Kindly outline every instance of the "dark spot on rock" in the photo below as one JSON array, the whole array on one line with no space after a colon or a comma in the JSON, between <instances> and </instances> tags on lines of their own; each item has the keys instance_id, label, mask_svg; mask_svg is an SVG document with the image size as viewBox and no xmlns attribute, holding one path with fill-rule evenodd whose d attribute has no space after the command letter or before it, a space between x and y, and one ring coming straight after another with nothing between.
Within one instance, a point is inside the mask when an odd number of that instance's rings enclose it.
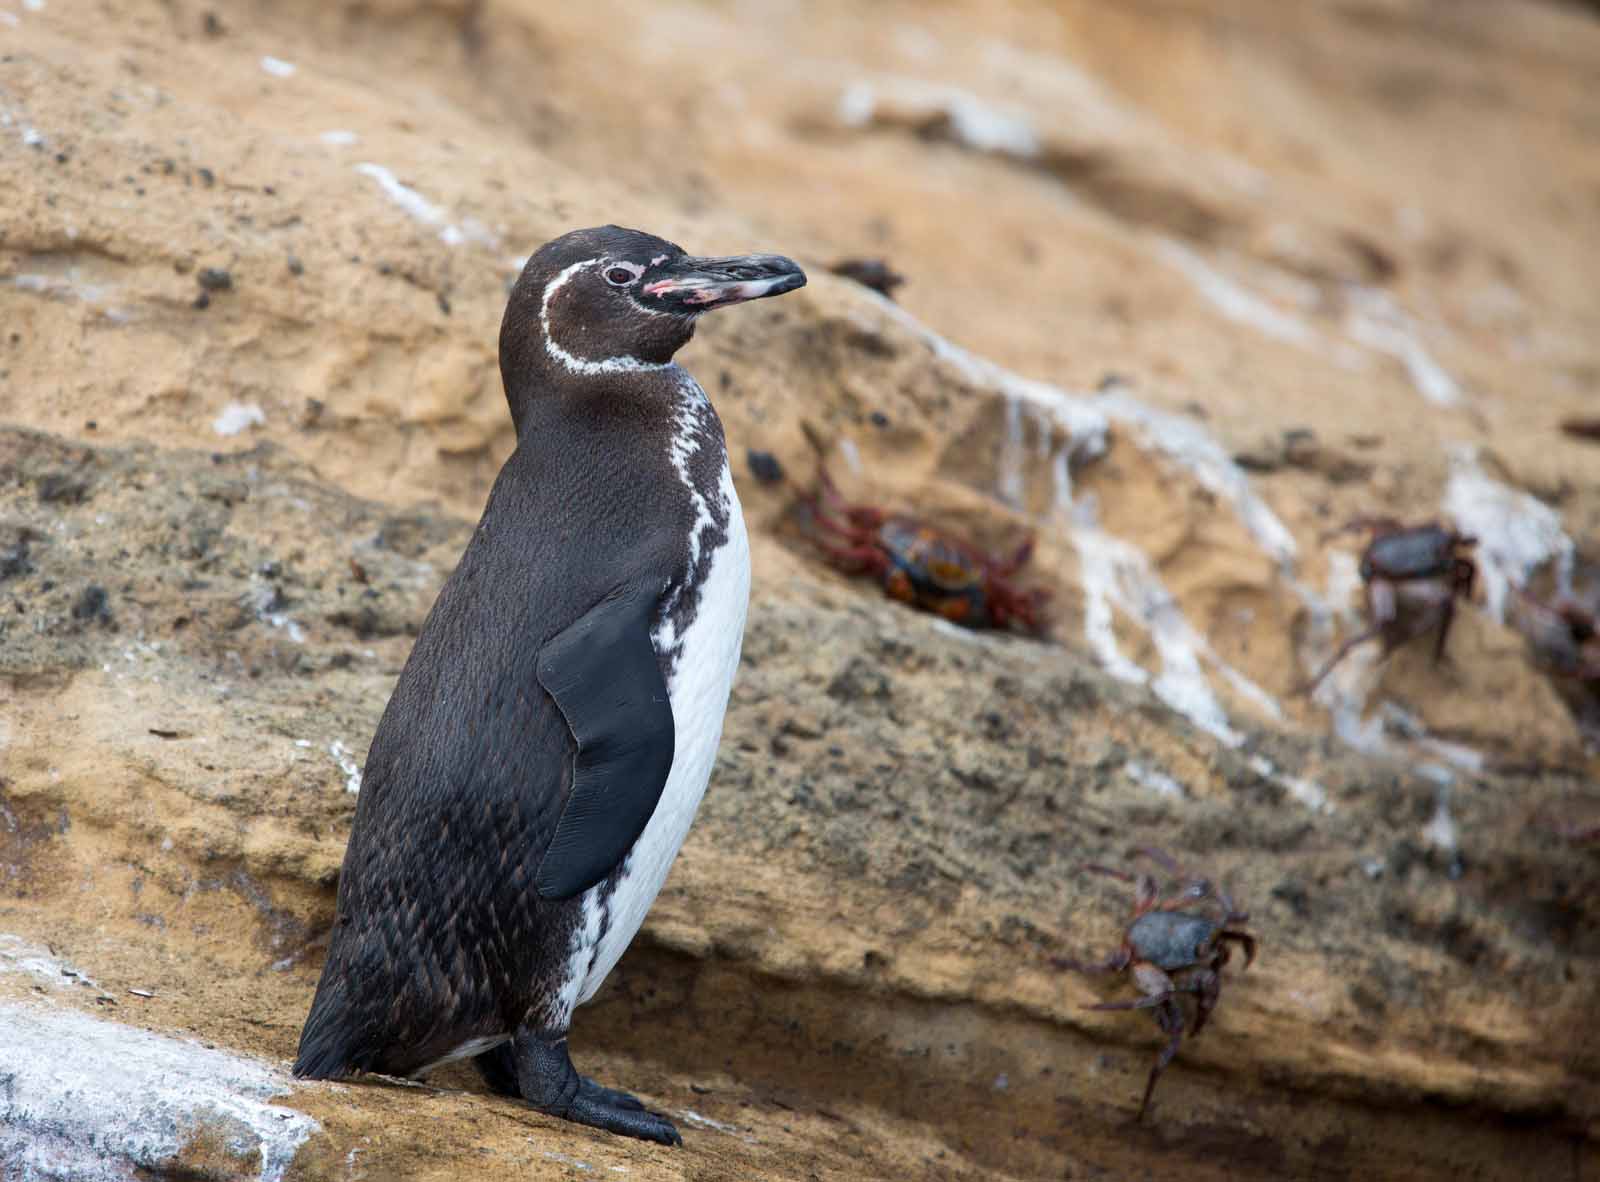
<instances>
[{"instance_id":1,"label":"dark spot on rock","mask_svg":"<svg viewBox=\"0 0 1600 1182\"><path fill-rule=\"evenodd\" d=\"M330 624L353 631L360 640L365 641L383 637L412 634L416 629L411 622L397 615L382 611L369 599L352 608L344 608L330 614L327 619Z\"/></svg>"},{"instance_id":2,"label":"dark spot on rock","mask_svg":"<svg viewBox=\"0 0 1600 1182\"><path fill-rule=\"evenodd\" d=\"M30 548L28 536L23 536L9 546L0 546L0 581L30 573L33 569L29 559Z\"/></svg>"},{"instance_id":3,"label":"dark spot on rock","mask_svg":"<svg viewBox=\"0 0 1600 1182\"><path fill-rule=\"evenodd\" d=\"M1125 386L1129 384L1123 376L1113 371L1108 371L1101 376L1096 386L1097 392L1104 393L1118 387Z\"/></svg>"},{"instance_id":4,"label":"dark spot on rock","mask_svg":"<svg viewBox=\"0 0 1600 1182\"><path fill-rule=\"evenodd\" d=\"M215 174L208 167L200 167L197 172L202 184L209 188L215 184Z\"/></svg>"},{"instance_id":5,"label":"dark spot on rock","mask_svg":"<svg viewBox=\"0 0 1600 1182\"><path fill-rule=\"evenodd\" d=\"M202 291L196 296L192 306L196 309L203 310L209 307L211 302L210 292Z\"/></svg>"},{"instance_id":6,"label":"dark spot on rock","mask_svg":"<svg viewBox=\"0 0 1600 1182\"><path fill-rule=\"evenodd\" d=\"M897 350L887 337L874 330L852 329L844 335L844 342L850 347L875 358L886 359L896 356Z\"/></svg>"},{"instance_id":7,"label":"dark spot on rock","mask_svg":"<svg viewBox=\"0 0 1600 1182\"><path fill-rule=\"evenodd\" d=\"M905 282L905 277L893 271L887 262L881 259L854 258L836 261L828 269L832 272L873 290L888 298L893 298L893 290Z\"/></svg>"},{"instance_id":8,"label":"dark spot on rock","mask_svg":"<svg viewBox=\"0 0 1600 1182\"><path fill-rule=\"evenodd\" d=\"M298 276L302 275L304 271L304 266L301 260L294 254L288 255L286 263L288 271L293 275Z\"/></svg>"},{"instance_id":9,"label":"dark spot on rock","mask_svg":"<svg viewBox=\"0 0 1600 1182\"><path fill-rule=\"evenodd\" d=\"M233 286L232 274L226 269L207 267L200 270L197 276L197 280L202 289L212 292L231 290Z\"/></svg>"},{"instance_id":10,"label":"dark spot on rock","mask_svg":"<svg viewBox=\"0 0 1600 1182\"><path fill-rule=\"evenodd\" d=\"M1272 888L1270 893L1273 897L1286 903L1298 918L1307 918L1310 912L1309 895L1306 889L1301 883L1286 879Z\"/></svg>"},{"instance_id":11,"label":"dark spot on rock","mask_svg":"<svg viewBox=\"0 0 1600 1182\"><path fill-rule=\"evenodd\" d=\"M41 503L80 504L87 499L88 484L85 480L66 473L50 473L41 477L36 484L36 496Z\"/></svg>"},{"instance_id":12,"label":"dark spot on rock","mask_svg":"<svg viewBox=\"0 0 1600 1182\"><path fill-rule=\"evenodd\" d=\"M1369 989L1357 982L1350 986L1348 991L1351 1000L1358 1010L1374 1017L1382 1017L1388 1005L1381 993Z\"/></svg>"},{"instance_id":13,"label":"dark spot on rock","mask_svg":"<svg viewBox=\"0 0 1600 1182\"><path fill-rule=\"evenodd\" d=\"M97 584L89 584L78 596L71 609L73 619L85 622L103 621L109 623L111 619L108 594L104 588Z\"/></svg>"},{"instance_id":14,"label":"dark spot on rock","mask_svg":"<svg viewBox=\"0 0 1600 1182\"><path fill-rule=\"evenodd\" d=\"M445 315L450 315L452 311L452 307L449 298L443 293L437 293L436 297L436 301L440 311Z\"/></svg>"},{"instance_id":15,"label":"dark spot on rock","mask_svg":"<svg viewBox=\"0 0 1600 1182\"><path fill-rule=\"evenodd\" d=\"M873 426L881 429L885 429L889 427L890 421L887 415L880 411L875 410L869 414L869 420Z\"/></svg>"},{"instance_id":16,"label":"dark spot on rock","mask_svg":"<svg viewBox=\"0 0 1600 1182\"><path fill-rule=\"evenodd\" d=\"M206 11L202 17L202 27L205 34L212 37L221 37L226 33L226 29L218 15L213 11Z\"/></svg>"},{"instance_id":17,"label":"dark spot on rock","mask_svg":"<svg viewBox=\"0 0 1600 1182\"><path fill-rule=\"evenodd\" d=\"M1562 431L1570 437L1587 441L1600 442L1600 417L1570 417L1562 420L1560 426Z\"/></svg>"},{"instance_id":18,"label":"dark spot on rock","mask_svg":"<svg viewBox=\"0 0 1600 1182\"><path fill-rule=\"evenodd\" d=\"M772 485L781 482L784 478L784 470L779 460L772 453L751 448L747 453L747 464L752 475L763 485Z\"/></svg>"},{"instance_id":19,"label":"dark spot on rock","mask_svg":"<svg viewBox=\"0 0 1600 1182\"><path fill-rule=\"evenodd\" d=\"M825 691L829 697L840 702L854 702L866 700L887 700L892 693L889 678L882 670L862 657L854 657L830 682Z\"/></svg>"}]
</instances>

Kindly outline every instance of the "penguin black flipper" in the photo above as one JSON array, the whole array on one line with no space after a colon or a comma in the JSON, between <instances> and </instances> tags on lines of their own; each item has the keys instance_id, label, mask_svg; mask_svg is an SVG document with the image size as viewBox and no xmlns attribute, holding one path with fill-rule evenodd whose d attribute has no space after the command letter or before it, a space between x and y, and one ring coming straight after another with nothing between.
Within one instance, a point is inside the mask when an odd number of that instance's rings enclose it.
<instances>
[{"instance_id":1,"label":"penguin black flipper","mask_svg":"<svg viewBox=\"0 0 1600 1182\"><path fill-rule=\"evenodd\" d=\"M537 679L557 704L577 743L570 794L535 877L535 889L544 900L572 898L607 877L624 859L646 827L660 799L672 765L675 745L674 721L668 691L650 635L650 617L655 605L653 596L623 591L609 596L541 647L536 668Z\"/></svg>"}]
</instances>

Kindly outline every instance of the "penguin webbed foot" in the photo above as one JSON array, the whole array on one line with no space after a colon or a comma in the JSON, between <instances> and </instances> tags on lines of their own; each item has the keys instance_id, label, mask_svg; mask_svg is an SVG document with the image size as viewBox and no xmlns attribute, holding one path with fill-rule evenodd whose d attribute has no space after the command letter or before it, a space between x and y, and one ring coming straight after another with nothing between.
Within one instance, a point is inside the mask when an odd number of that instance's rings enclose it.
<instances>
[{"instance_id":1,"label":"penguin webbed foot","mask_svg":"<svg viewBox=\"0 0 1600 1182\"><path fill-rule=\"evenodd\" d=\"M492 1052L478 1058L479 1069L493 1089L506 1092L506 1067L513 1067L517 1093L538 1111L577 1123L665 1145L682 1145L682 1138L672 1123L663 1116L647 1109L641 1101L629 1093L606 1087L577 1073L568 1054L565 1035L550 1037L523 1030L498 1057Z\"/></svg>"},{"instance_id":2,"label":"penguin webbed foot","mask_svg":"<svg viewBox=\"0 0 1600 1182\"><path fill-rule=\"evenodd\" d=\"M596 1103L631 1111L646 1111L644 1104L636 1097L624 1091L608 1088L587 1076L580 1076L580 1096L587 1096Z\"/></svg>"},{"instance_id":3,"label":"penguin webbed foot","mask_svg":"<svg viewBox=\"0 0 1600 1182\"><path fill-rule=\"evenodd\" d=\"M579 1093L567 1112L563 1114L566 1119L619 1134L681 1147L682 1139L674 1125L663 1116L649 1110L635 1097L625 1092L605 1087L586 1077L580 1077Z\"/></svg>"}]
</instances>

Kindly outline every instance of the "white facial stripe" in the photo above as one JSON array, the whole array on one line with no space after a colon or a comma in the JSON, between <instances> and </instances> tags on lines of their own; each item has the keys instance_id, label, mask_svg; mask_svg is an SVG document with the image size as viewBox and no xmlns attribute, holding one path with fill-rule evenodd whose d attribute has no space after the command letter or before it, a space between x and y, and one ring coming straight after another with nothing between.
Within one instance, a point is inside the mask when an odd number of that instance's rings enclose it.
<instances>
[{"instance_id":1,"label":"white facial stripe","mask_svg":"<svg viewBox=\"0 0 1600 1182\"><path fill-rule=\"evenodd\" d=\"M569 265L545 286L541 301L540 320L546 353L553 359L559 362L571 373L586 375L664 370L673 363L651 363L627 355L595 360L581 358L562 348L553 338L549 312L553 298L573 276L606 260L598 257Z\"/></svg>"}]
</instances>

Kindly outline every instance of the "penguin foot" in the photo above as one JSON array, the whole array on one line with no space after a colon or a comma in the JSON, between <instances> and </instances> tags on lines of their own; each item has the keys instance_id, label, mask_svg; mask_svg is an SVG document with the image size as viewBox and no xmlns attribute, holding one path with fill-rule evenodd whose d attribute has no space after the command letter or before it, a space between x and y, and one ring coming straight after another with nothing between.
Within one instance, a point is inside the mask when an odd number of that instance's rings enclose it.
<instances>
[{"instance_id":1,"label":"penguin foot","mask_svg":"<svg viewBox=\"0 0 1600 1182\"><path fill-rule=\"evenodd\" d=\"M660 1114L649 1111L637 1098L625 1092L604 1087L582 1076L579 1092L567 1113L561 1114L567 1119L619 1134L657 1142L666 1145L682 1145L682 1138L673 1124Z\"/></svg>"},{"instance_id":2,"label":"penguin foot","mask_svg":"<svg viewBox=\"0 0 1600 1182\"><path fill-rule=\"evenodd\" d=\"M588 1077L580 1077L580 1095L590 1096L598 1103L621 1109L643 1111L646 1107L636 1097L624 1091L608 1088Z\"/></svg>"},{"instance_id":3,"label":"penguin foot","mask_svg":"<svg viewBox=\"0 0 1600 1182\"><path fill-rule=\"evenodd\" d=\"M578 1074L568 1055L566 1036L521 1029L512 1041L510 1058L514 1060L517 1089L528 1103L546 1114L623 1135L670 1145L682 1145L682 1138L669 1120L649 1110L633 1095L604 1086ZM492 1086L505 1057L479 1063Z\"/></svg>"}]
</instances>

